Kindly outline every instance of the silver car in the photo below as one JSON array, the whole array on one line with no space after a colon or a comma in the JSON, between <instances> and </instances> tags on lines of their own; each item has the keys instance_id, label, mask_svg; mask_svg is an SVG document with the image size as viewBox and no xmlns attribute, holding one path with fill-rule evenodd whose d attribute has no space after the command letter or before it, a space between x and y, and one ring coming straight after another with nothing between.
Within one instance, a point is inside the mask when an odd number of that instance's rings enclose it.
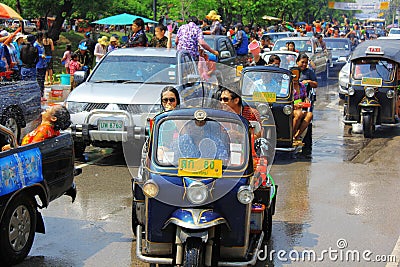
<instances>
[{"instance_id":1,"label":"silver car","mask_svg":"<svg viewBox=\"0 0 400 267\"><path fill-rule=\"evenodd\" d=\"M121 145L121 142L132 141L140 148L144 141L145 137L144 131L148 118L160 112L160 93L165 86L176 86L189 83L190 79L199 77L196 63L188 52L161 48L126 48L112 51L105 56L96 66L85 82L81 84L70 93L66 101L66 105L71 115L72 124L70 130L75 142L75 155L82 156L86 146L91 144L100 147L113 147ZM82 73L76 72L75 78L83 77Z\"/></svg>"},{"instance_id":2,"label":"silver car","mask_svg":"<svg viewBox=\"0 0 400 267\"><path fill-rule=\"evenodd\" d=\"M347 61L344 66L343 66L339 72L338 82L339 90L339 97L342 99L344 99L348 92L348 88L350 80L349 78L350 72L350 60L347 60Z\"/></svg>"}]
</instances>

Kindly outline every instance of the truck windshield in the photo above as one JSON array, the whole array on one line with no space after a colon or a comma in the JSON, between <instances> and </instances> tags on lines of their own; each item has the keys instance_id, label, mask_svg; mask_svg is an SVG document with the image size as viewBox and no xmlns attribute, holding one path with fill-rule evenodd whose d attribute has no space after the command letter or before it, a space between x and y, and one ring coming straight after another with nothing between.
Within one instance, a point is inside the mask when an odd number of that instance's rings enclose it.
<instances>
[{"instance_id":1,"label":"truck windshield","mask_svg":"<svg viewBox=\"0 0 400 267\"><path fill-rule=\"evenodd\" d=\"M352 70L352 75L354 79L371 78L382 78L383 81L391 81L394 76L395 65L391 62L386 60L382 60L362 59L363 60L358 60L354 62Z\"/></svg>"},{"instance_id":2,"label":"truck windshield","mask_svg":"<svg viewBox=\"0 0 400 267\"><path fill-rule=\"evenodd\" d=\"M295 43L295 47L297 51L302 52L307 52L312 53L313 49L312 48L312 43L311 39L309 40L303 40L289 39L291 40L285 39L287 40L277 40L272 50L275 51L279 51L286 47L286 43L290 41L292 41Z\"/></svg>"},{"instance_id":3,"label":"truck windshield","mask_svg":"<svg viewBox=\"0 0 400 267\"><path fill-rule=\"evenodd\" d=\"M272 93L276 94L276 97L280 97L284 98L287 97L290 92L289 87L290 80L288 75L283 73L265 72L261 71L259 72L248 72L244 74L242 86L242 94L245 96L253 96L257 92L268 93Z\"/></svg>"},{"instance_id":4,"label":"truck windshield","mask_svg":"<svg viewBox=\"0 0 400 267\"><path fill-rule=\"evenodd\" d=\"M164 120L159 126L157 139L156 156L158 163L163 166L177 166L179 160L184 158L197 159L201 158L206 159L215 159L222 160L223 166L233 168L241 168L245 163L245 159L247 159L248 151L246 130L240 122L207 120L203 121L176 119Z\"/></svg>"},{"instance_id":5,"label":"truck windshield","mask_svg":"<svg viewBox=\"0 0 400 267\"><path fill-rule=\"evenodd\" d=\"M90 82L101 82L105 81L110 82L127 81L125 82L152 83L175 84L177 79L176 57L173 57L137 56L107 56L104 60L100 62L89 81Z\"/></svg>"}]
</instances>

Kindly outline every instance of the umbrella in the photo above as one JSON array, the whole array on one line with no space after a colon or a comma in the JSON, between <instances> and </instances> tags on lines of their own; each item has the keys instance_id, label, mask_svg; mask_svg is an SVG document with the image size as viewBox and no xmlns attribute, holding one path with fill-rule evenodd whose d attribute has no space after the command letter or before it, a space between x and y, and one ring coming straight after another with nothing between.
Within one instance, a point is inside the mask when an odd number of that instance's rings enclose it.
<instances>
[{"instance_id":1,"label":"umbrella","mask_svg":"<svg viewBox=\"0 0 400 267\"><path fill-rule=\"evenodd\" d=\"M98 24L115 25L128 25L132 24L133 21L138 18L142 18L145 24L146 23L159 23L156 21L152 20L142 17L125 13L121 13L123 14L120 14L104 18L93 22L94 23Z\"/></svg>"},{"instance_id":2,"label":"umbrella","mask_svg":"<svg viewBox=\"0 0 400 267\"><path fill-rule=\"evenodd\" d=\"M23 20L23 19L15 10L8 6L2 3L0 3L0 18L6 19L9 18L21 20Z\"/></svg>"},{"instance_id":3,"label":"umbrella","mask_svg":"<svg viewBox=\"0 0 400 267\"><path fill-rule=\"evenodd\" d=\"M266 20L271 20L269 21L276 20L274 21L279 21L283 20L279 18L266 15L265 14L262 18Z\"/></svg>"}]
</instances>

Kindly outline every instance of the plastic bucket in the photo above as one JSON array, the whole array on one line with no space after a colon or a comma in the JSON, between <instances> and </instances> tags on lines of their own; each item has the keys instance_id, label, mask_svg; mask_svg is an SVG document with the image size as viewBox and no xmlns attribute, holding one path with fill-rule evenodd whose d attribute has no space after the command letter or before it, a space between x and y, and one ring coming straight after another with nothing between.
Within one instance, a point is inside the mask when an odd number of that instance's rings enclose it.
<instances>
[{"instance_id":1,"label":"plastic bucket","mask_svg":"<svg viewBox=\"0 0 400 267\"><path fill-rule=\"evenodd\" d=\"M60 77L60 81L61 85L70 85L70 74L61 74Z\"/></svg>"}]
</instances>

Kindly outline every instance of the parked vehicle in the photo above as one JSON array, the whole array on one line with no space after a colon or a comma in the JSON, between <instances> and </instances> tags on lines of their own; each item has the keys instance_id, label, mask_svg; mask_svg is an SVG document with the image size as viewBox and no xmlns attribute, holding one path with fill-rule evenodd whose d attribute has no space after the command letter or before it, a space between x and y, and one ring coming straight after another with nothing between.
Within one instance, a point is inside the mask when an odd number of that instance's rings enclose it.
<instances>
[{"instance_id":1,"label":"parked vehicle","mask_svg":"<svg viewBox=\"0 0 400 267\"><path fill-rule=\"evenodd\" d=\"M400 41L396 40L371 40L364 42L357 46L353 53L351 58L350 77L350 85L348 89L347 102L345 106L345 117L344 122L347 124L353 124L357 123L362 124L364 137L369 138L373 137L376 125L382 125L391 126L399 124L396 112L396 107L398 96L400 57L400 52L398 48L400 45Z\"/></svg>"},{"instance_id":2,"label":"parked vehicle","mask_svg":"<svg viewBox=\"0 0 400 267\"><path fill-rule=\"evenodd\" d=\"M268 36L270 39L272 43L274 43L278 40L284 38L291 37L295 37L295 34L291 32L269 32L262 35L264 36Z\"/></svg>"},{"instance_id":3,"label":"parked vehicle","mask_svg":"<svg viewBox=\"0 0 400 267\"><path fill-rule=\"evenodd\" d=\"M272 51L279 51L286 48L286 43L290 41L294 41L296 50L300 53L305 52L311 60L315 63L316 67L314 71L317 75L320 74L323 79L328 78L329 64L330 66L329 58L331 58L329 49L326 54L322 49L319 43L316 38L310 37L291 37L289 38L284 38L277 40L273 47Z\"/></svg>"},{"instance_id":4,"label":"parked vehicle","mask_svg":"<svg viewBox=\"0 0 400 267\"><path fill-rule=\"evenodd\" d=\"M400 28L391 28L389 31L388 35L386 36L391 37L400 37Z\"/></svg>"},{"instance_id":5,"label":"parked vehicle","mask_svg":"<svg viewBox=\"0 0 400 267\"><path fill-rule=\"evenodd\" d=\"M181 86L192 81L198 81L199 77L196 63L189 53L185 51L177 51L173 49L153 48L128 48L115 50L107 54L96 66L85 82L81 84L70 93L66 101L66 105L71 115L72 124L70 130L75 142L75 153L80 157L84 151L86 146L91 144L100 147L120 147L121 143L130 140L135 143L135 147L141 149L145 138L144 129L148 118L160 112L159 97L162 89L166 86ZM80 71L75 73L74 77L78 82L83 81L84 72Z\"/></svg>"},{"instance_id":6,"label":"parked vehicle","mask_svg":"<svg viewBox=\"0 0 400 267\"><path fill-rule=\"evenodd\" d=\"M27 124L31 123L40 118L41 108L41 94L40 89L36 81L15 81L11 82L0 82L0 92L2 96L0 99L0 112L1 124L11 129L18 142L21 137L21 129L27 126Z\"/></svg>"},{"instance_id":7,"label":"parked vehicle","mask_svg":"<svg viewBox=\"0 0 400 267\"><path fill-rule=\"evenodd\" d=\"M24 32L29 33L35 32L37 31L36 27L37 26L28 20L22 20L22 24L23 30ZM16 29L16 28L20 27L21 23L21 21L17 20L13 20L12 24L12 28Z\"/></svg>"},{"instance_id":8,"label":"parked vehicle","mask_svg":"<svg viewBox=\"0 0 400 267\"><path fill-rule=\"evenodd\" d=\"M50 202L64 195L71 196L73 202L77 193L73 180L75 175L80 174L80 169L74 169L73 141L70 135L66 133L42 142L18 147L16 136L10 129L0 125L0 134L3 140L8 140L14 148L0 153L0 204L0 265L5 266L13 265L22 261L28 254L32 246L36 232L45 233L45 227L42 216L39 210L48 206ZM4 141L0 145L5 145Z\"/></svg>"},{"instance_id":9,"label":"parked vehicle","mask_svg":"<svg viewBox=\"0 0 400 267\"><path fill-rule=\"evenodd\" d=\"M293 96L294 93L292 72L286 69L269 66L257 66L253 67L246 67L242 72L240 83L241 92L245 101L259 110L263 122L262 125L267 136L271 136L267 133L271 131L276 135L276 151L282 151L291 152L299 150L302 144L294 142L293 123L294 97ZM307 131L303 135L304 146L310 148L312 144L312 121L308 127ZM273 115L274 125L272 128L269 120L269 114L264 111L269 109L265 106L268 105ZM304 105L304 108L312 110L312 105ZM299 77L299 72L296 76Z\"/></svg>"},{"instance_id":10,"label":"parked vehicle","mask_svg":"<svg viewBox=\"0 0 400 267\"><path fill-rule=\"evenodd\" d=\"M219 56L217 59L213 54L208 53L209 57L216 60L217 64L217 70L218 72L217 77L220 84L224 84L231 83L233 78L235 78L236 74L234 68L241 64L237 56L236 51L232 43L231 39L224 35L204 35L204 39L210 47L219 52Z\"/></svg>"},{"instance_id":11,"label":"parked vehicle","mask_svg":"<svg viewBox=\"0 0 400 267\"><path fill-rule=\"evenodd\" d=\"M233 112L215 108L220 103L210 103L211 99L202 99L198 102L192 102L182 108L162 113L155 117L148 145L145 149L142 158L142 166L137 177L132 180L133 199L132 218L132 227L136 237L136 255L139 260L152 264L165 264L183 266L247 266L255 264L264 238L268 240L271 234L272 218L275 209L276 195L276 187L268 176L266 154L273 152L266 139L260 138L253 142L251 135L253 129L247 120Z\"/></svg>"},{"instance_id":12,"label":"parked vehicle","mask_svg":"<svg viewBox=\"0 0 400 267\"><path fill-rule=\"evenodd\" d=\"M332 66L329 70L329 75L332 77L337 77L338 73L346 63L352 51L352 49L351 42L349 38L323 38L326 44L327 49L331 51L333 67Z\"/></svg>"}]
</instances>

